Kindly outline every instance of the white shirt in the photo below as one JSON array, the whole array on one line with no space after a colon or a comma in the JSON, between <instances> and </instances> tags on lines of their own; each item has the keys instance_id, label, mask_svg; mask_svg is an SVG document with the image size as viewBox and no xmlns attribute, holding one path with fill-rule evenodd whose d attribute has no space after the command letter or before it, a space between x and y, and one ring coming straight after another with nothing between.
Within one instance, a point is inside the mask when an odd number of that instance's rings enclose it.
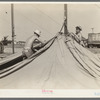
<instances>
[{"instance_id":1,"label":"white shirt","mask_svg":"<svg viewBox=\"0 0 100 100\"><path fill-rule=\"evenodd\" d=\"M76 36L79 40L80 42L82 39L82 33L81 32L77 34L76 35Z\"/></svg>"}]
</instances>

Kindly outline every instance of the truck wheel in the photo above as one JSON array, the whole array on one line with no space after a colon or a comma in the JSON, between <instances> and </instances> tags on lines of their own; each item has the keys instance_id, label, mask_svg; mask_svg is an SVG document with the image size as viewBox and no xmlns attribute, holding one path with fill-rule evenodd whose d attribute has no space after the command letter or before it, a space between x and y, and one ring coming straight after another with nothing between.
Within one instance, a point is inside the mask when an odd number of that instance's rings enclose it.
<instances>
[{"instance_id":1,"label":"truck wheel","mask_svg":"<svg viewBox=\"0 0 100 100\"><path fill-rule=\"evenodd\" d=\"M89 48L93 48L93 45L89 45Z\"/></svg>"}]
</instances>

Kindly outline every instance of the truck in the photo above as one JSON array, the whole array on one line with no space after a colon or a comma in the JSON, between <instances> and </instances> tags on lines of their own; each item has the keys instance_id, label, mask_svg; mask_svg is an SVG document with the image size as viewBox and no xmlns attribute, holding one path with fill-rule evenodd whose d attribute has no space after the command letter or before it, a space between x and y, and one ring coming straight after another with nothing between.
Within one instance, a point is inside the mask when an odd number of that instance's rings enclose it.
<instances>
[{"instance_id":1,"label":"truck","mask_svg":"<svg viewBox=\"0 0 100 100\"><path fill-rule=\"evenodd\" d=\"M91 48L95 47L100 48L100 33L89 33L88 36L88 40L87 45L90 49Z\"/></svg>"}]
</instances>

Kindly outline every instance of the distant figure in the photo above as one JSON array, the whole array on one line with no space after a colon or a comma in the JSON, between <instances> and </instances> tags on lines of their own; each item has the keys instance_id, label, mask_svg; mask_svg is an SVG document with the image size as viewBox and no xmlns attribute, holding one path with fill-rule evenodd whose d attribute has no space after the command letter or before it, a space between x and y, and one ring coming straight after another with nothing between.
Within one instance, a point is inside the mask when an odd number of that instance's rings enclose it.
<instances>
[{"instance_id":1,"label":"distant figure","mask_svg":"<svg viewBox=\"0 0 100 100\"><path fill-rule=\"evenodd\" d=\"M25 46L22 53L23 53L23 56L26 56L28 58L29 57L40 49L44 44L44 42L42 42L41 38L40 40L41 31L37 30L35 30L34 33L35 34L28 38L28 39L25 44Z\"/></svg>"},{"instance_id":2,"label":"distant figure","mask_svg":"<svg viewBox=\"0 0 100 100\"><path fill-rule=\"evenodd\" d=\"M80 39L79 40L79 44L81 42L82 38L82 32L81 34L82 29L81 26L76 26L76 31L75 35L76 33L76 38Z\"/></svg>"},{"instance_id":3,"label":"distant figure","mask_svg":"<svg viewBox=\"0 0 100 100\"><path fill-rule=\"evenodd\" d=\"M76 33L75 37L76 35L76 40L83 46L85 46L83 41L82 38L82 32L81 34L82 30L81 26L76 26L76 31L75 35Z\"/></svg>"}]
</instances>

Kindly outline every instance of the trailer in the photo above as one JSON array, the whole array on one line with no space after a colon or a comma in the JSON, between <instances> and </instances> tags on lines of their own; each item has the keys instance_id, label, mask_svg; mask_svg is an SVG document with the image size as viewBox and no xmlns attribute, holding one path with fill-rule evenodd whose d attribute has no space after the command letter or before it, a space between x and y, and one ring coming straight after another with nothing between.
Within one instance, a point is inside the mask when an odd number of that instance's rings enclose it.
<instances>
[{"instance_id":1,"label":"trailer","mask_svg":"<svg viewBox=\"0 0 100 100\"><path fill-rule=\"evenodd\" d=\"M100 48L100 33L89 33L88 36L88 45L86 45L90 48L91 48L95 47Z\"/></svg>"}]
</instances>

